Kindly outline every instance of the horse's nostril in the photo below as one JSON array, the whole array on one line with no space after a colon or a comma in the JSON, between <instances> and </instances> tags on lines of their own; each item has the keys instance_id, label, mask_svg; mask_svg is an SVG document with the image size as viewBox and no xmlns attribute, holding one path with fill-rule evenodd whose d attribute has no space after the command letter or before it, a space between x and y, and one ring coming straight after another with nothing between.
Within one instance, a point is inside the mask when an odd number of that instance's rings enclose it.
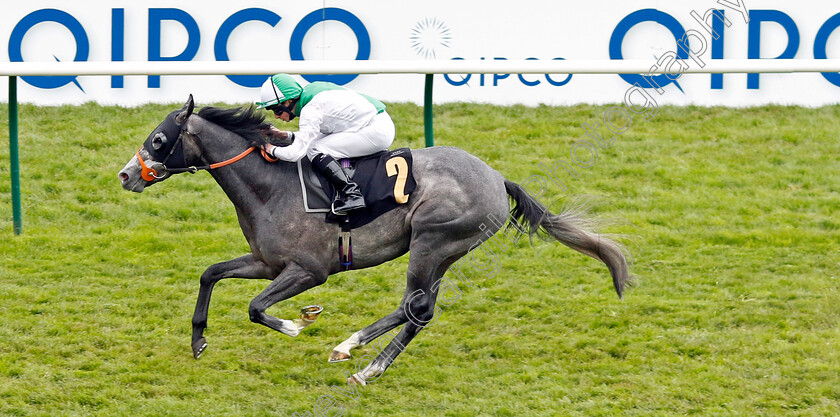
<instances>
[{"instance_id":1,"label":"horse's nostril","mask_svg":"<svg viewBox=\"0 0 840 417\"><path fill-rule=\"evenodd\" d=\"M124 172L120 172L119 175L119 177L122 183L124 183L129 180L129 176L128 174Z\"/></svg>"}]
</instances>

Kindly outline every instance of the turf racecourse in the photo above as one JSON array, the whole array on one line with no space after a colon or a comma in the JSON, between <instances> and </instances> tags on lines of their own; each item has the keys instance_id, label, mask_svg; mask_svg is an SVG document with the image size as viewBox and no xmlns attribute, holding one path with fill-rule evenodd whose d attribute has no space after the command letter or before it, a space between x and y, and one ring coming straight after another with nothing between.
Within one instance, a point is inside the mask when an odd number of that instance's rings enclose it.
<instances>
[{"instance_id":1,"label":"turf racecourse","mask_svg":"<svg viewBox=\"0 0 840 417\"><path fill-rule=\"evenodd\" d=\"M376 268L336 275L326 284L272 308L269 313L291 319L302 305L321 304L327 309L317 323L293 339L248 321L247 303L268 283L228 279L217 284L210 307L207 351L199 362L191 357L189 341L199 274L209 265L247 252L232 206L207 173L177 176L138 195L122 191L115 175L159 121L178 105L150 105L137 108L87 106L20 107L24 235L12 234L6 106L0 106L0 332L0 416L270 416L315 415L384 416L840 416L840 176L839 105L814 109L776 106L743 109L663 107L650 121L637 116L607 149L590 139L598 159L574 143L587 138L581 125L602 122L608 106L536 107L453 104L435 107L436 143L465 148L518 183L539 175L573 150L589 167L576 166L579 178L563 177L567 190L550 181L541 200L559 208L566 194L595 196L597 214L622 219L607 230L626 235L639 285L618 301L603 265L558 244L524 239L505 252L495 249L497 273L463 266L470 288L452 276L462 293L451 291L437 321L424 330L381 378L353 393L343 381L359 358L377 353L374 345L355 350L352 362L327 364L329 350L349 335L393 310L404 293L406 257ZM422 108L393 103L388 107L399 128L396 146L423 147Z\"/></svg>"}]
</instances>

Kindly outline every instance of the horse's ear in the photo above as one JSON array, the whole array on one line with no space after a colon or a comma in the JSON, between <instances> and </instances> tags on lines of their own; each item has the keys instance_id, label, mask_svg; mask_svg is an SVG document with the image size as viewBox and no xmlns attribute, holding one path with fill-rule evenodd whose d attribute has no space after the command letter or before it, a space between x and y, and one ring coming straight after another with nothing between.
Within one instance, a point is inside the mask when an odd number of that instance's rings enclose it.
<instances>
[{"instance_id":1,"label":"horse's ear","mask_svg":"<svg viewBox=\"0 0 840 417\"><path fill-rule=\"evenodd\" d=\"M186 102L182 108L179 114L177 115L175 120L178 125L183 125L193 112L194 108L194 102L192 94L190 94Z\"/></svg>"}]
</instances>

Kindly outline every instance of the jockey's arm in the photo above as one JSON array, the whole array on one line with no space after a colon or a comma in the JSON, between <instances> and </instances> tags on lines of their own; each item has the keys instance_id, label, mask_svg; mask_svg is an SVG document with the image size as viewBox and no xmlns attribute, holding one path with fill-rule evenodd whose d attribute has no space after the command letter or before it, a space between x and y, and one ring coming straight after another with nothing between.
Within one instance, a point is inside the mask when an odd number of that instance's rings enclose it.
<instances>
[{"instance_id":1,"label":"jockey's arm","mask_svg":"<svg viewBox=\"0 0 840 417\"><path fill-rule=\"evenodd\" d=\"M304 157L311 146L312 142L318 137L323 136L320 132L320 126L323 115L318 112L312 112L304 109L299 120L299 131L291 133L294 139L291 145L283 147L277 147L270 144L265 145L266 152L278 159L290 162L295 162Z\"/></svg>"},{"instance_id":2,"label":"jockey's arm","mask_svg":"<svg viewBox=\"0 0 840 417\"><path fill-rule=\"evenodd\" d=\"M288 146L283 147L275 146L269 143L264 146L265 152L278 159L290 162L296 162L305 156L312 140L311 138L307 140L305 138L311 135L305 135L300 132L293 132L294 141Z\"/></svg>"},{"instance_id":3,"label":"jockey's arm","mask_svg":"<svg viewBox=\"0 0 840 417\"><path fill-rule=\"evenodd\" d=\"M294 139L294 134L289 131L282 131L273 125L268 125L267 129L264 130L264 134L266 137L268 142L273 145L282 147L290 145Z\"/></svg>"}]
</instances>

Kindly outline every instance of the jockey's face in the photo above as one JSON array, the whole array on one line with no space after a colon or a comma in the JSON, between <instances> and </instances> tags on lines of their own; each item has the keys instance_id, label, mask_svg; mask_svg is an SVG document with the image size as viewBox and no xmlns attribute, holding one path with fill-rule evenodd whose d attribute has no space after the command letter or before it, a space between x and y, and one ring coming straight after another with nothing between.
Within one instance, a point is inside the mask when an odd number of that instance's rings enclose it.
<instances>
[{"instance_id":1,"label":"jockey's face","mask_svg":"<svg viewBox=\"0 0 840 417\"><path fill-rule=\"evenodd\" d=\"M280 119L288 123L294 117L287 111L280 111L279 109L275 109L274 112L275 118ZM280 103L280 107L289 108L292 104L293 100L290 99Z\"/></svg>"}]
</instances>

